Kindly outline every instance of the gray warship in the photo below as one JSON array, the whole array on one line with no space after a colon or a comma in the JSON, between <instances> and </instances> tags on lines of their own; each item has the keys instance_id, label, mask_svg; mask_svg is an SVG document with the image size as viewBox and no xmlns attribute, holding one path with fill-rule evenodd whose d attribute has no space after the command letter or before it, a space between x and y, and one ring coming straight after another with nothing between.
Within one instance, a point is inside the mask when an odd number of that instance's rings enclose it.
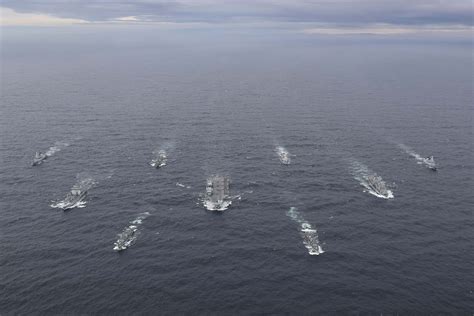
<instances>
[{"instance_id":1,"label":"gray warship","mask_svg":"<svg viewBox=\"0 0 474 316\"><path fill-rule=\"evenodd\" d=\"M118 233L118 238L116 242L115 241L114 246L113 250L120 252L126 249L133 243L136 238L137 229L138 229L136 225L131 225L127 227L119 234Z\"/></svg>"},{"instance_id":2,"label":"gray warship","mask_svg":"<svg viewBox=\"0 0 474 316\"><path fill-rule=\"evenodd\" d=\"M65 211L76 207L80 204L79 203L83 201L87 195L87 190L83 190L80 186L80 185L77 184L72 187L70 192L66 195L66 197L58 206Z\"/></svg>"},{"instance_id":3,"label":"gray warship","mask_svg":"<svg viewBox=\"0 0 474 316\"><path fill-rule=\"evenodd\" d=\"M437 171L437 167L433 156L430 156L426 158L423 158L423 162L429 169L433 171Z\"/></svg>"},{"instance_id":4,"label":"gray warship","mask_svg":"<svg viewBox=\"0 0 474 316\"><path fill-rule=\"evenodd\" d=\"M377 175L369 175L366 179L366 185L365 185L371 192L369 192L377 196L385 198L393 198L392 191L388 190L385 184L385 183L381 177Z\"/></svg>"},{"instance_id":5,"label":"gray warship","mask_svg":"<svg viewBox=\"0 0 474 316\"><path fill-rule=\"evenodd\" d=\"M280 146L278 146L276 150L277 150L277 154L282 165L289 165L291 162L291 158L289 153L284 147Z\"/></svg>"},{"instance_id":6,"label":"gray warship","mask_svg":"<svg viewBox=\"0 0 474 316\"><path fill-rule=\"evenodd\" d=\"M150 165L158 169L166 165L167 161L167 159L166 152L162 151L160 151L157 157L150 162Z\"/></svg>"},{"instance_id":7,"label":"gray warship","mask_svg":"<svg viewBox=\"0 0 474 316\"><path fill-rule=\"evenodd\" d=\"M218 175L214 175L207 179L206 191L206 195L204 201L204 205L208 210L219 211L224 211L230 206L232 202L231 198L229 194L230 190L229 191L230 182L229 178L222 176Z\"/></svg>"},{"instance_id":8,"label":"gray warship","mask_svg":"<svg viewBox=\"0 0 474 316\"><path fill-rule=\"evenodd\" d=\"M307 249L309 254L312 255L318 255L325 252L323 250L321 247L316 229L313 229L311 225L308 223L302 223L301 226L301 235L303 239L303 243Z\"/></svg>"},{"instance_id":9,"label":"gray warship","mask_svg":"<svg viewBox=\"0 0 474 316\"><path fill-rule=\"evenodd\" d=\"M36 152L34 157L33 159L32 166L36 166L40 164L46 159L49 157L44 153L40 152Z\"/></svg>"}]
</instances>

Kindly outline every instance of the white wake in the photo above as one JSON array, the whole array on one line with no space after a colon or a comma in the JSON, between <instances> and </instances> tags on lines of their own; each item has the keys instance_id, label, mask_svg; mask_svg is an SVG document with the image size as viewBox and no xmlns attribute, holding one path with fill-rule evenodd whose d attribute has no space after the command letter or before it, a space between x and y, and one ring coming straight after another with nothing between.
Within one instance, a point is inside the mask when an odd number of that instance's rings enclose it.
<instances>
[{"instance_id":1,"label":"white wake","mask_svg":"<svg viewBox=\"0 0 474 316\"><path fill-rule=\"evenodd\" d=\"M70 144L66 142L62 141L56 141L54 145L49 148L45 153L46 156L50 157L56 153L60 151L64 148L69 146Z\"/></svg>"},{"instance_id":2,"label":"white wake","mask_svg":"<svg viewBox=\"0 0 474 316\"><path fill-rule=\"evenodd\" d=\"M423 165L428 168L432 170L436 170L437 168L436 164L433 157L423 157L417 153L411 148L408 146L404 144L401 143L397 146L401 149L407 154L412 157L417 161L417 164Z\"/></svg>"}]
</instances>

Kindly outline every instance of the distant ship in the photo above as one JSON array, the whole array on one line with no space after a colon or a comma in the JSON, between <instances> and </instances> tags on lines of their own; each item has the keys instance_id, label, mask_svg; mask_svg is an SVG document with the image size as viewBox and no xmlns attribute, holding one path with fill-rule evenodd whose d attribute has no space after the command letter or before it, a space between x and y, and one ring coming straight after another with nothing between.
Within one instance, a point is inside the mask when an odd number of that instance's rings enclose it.
<instances>
[{"instance_id":1,"label":"distant ship","mask_svg":"<svg viewBox=\"0 0 474 316\"><path fill-rule=\"evenodd\" d=\"M206 196L204 204L208 210L223 211L227 209L231 205L232 201L229 195L230 189L229 191L230 182L229 178L222 176L216 175L211 177L207 180L206 191Z\"/></svg>"},{"instance_id":2,"label":"distant ship","mask_svg":"<svg viewBox=\"0 0 474 316\"><path fill-rule=\"evenodd\" d=\"M133 242L136 238L137 226L133 225L126 227L122 233L118 234L118 238L116 242L115 241L114 246L113 250L118 251L122 251L128 248Z\"/></svg>"},{"instance_id":3,"label":"distant ship","mask_svg":"<svg viewBox=\"0 0 474 316\"><path fill-rule=\"evenodd\" d=\"M300 234L303 240L303 245L307 248L309 255L319 255L325 252L324 251L321 246L318 236L317 230L314 228L307 222L305 220L298 211L296 207L291 207L287 214L293 221L299 223L300 227Z\"/></svg>"},{"instance_id":4,"label":"distant ship","mask_svg":"<svg viewBox=\"0 0 474 316\"><path fill-rule=\"evenodd\" d=\"M423 158L423 162L429 169L433 171L437 171L437 167L433 156L430 156L426 158Z\"/></svg>"},{"instance_id":5,"label":"distant ship","mask_svg":"<svg viewBox=\"0 0 474 316\"><path fill-rule=\"evenodd\" d=\"M37 152L36 152L34 157L33 159L32 166L35 166L41 164L44 160L48 158L48 157L45 153Z\"/></svg>"},{"instance_id":6,"label":"distant ship","mask_svg":"<svg viewBox=\"0 0 474 316\"><path fill-rule=\"evenodd\" d=\"M161 150L157 158L153 159L150 163L150 165L158 169L166 165L167 161L167 157L165 152Z\"/></svg>"},{"instance_id":7,"label":"distant ship","mask_svg":"<svg viewBox=\"0 0 474 316\"><path fill-rule=\"evenodd\" d=\"M386 187L385 183L381 177L376 175L369 175L366 179L366 184L367 188L374 192L377 195L384 198L392 198L393 196L391 192Z\"/></svg>"},{"instance_id":8,"label":"distant ship","mask_svg":"<svg viewBox=\"0 0 474 316\"><path fill-rule=\"evenodd\" d=\"M301 235L303 239L303 243L308 250L309 255L318 255L325 252L322 248L321 248L317 232L315 229L313 229L309 223L302 223L301 226Z\"/></svg>"},{"instance_id":9,"label":"distant ship","mask_svg":"<svg viewBox=\"0 0 474 316\"><path fill-rule=\"evenodd\" d=\"M86 190L82 190L80 186L78 185L74 185L71 189L71 191L67 194L65 199L61 202L61 206L60 206L64 211L75 207L81 202L82 202L87 195L87 191Z\"/></svg>"},{"instance_id":10,"label":"distant ship","mask_svg":"<svg viewBox=\"0 0 474 316\"><path fill-rule=\"evenodd\" d=\"M291 161L291 160L288 153L286 152L282 152L284 153L281 153L280 157L280 161L282 164L289 165Z\"/></svg>"},{"instance_id":11,"label":"distant ship","mask_svg":"<svg viewBox=\"0 0 474 316\"><path fill-rule=\"evenodd\" d=\"M281 164L288 165L291 163L291 158L289 153L284 147L280 146L278 146L276 150L277 150L277 154L281 163Z\"/></svg>"}]
</instances>

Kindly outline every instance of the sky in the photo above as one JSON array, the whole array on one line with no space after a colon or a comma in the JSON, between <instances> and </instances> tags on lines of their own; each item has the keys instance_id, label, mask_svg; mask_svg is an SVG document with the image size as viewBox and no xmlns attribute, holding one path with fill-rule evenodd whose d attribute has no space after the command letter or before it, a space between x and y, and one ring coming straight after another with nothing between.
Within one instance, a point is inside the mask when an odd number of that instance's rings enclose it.
<instances>
[{"instance_id":1,"label":"sky","mask_svg":"<svg viewBox=\"0 0 474 316\"><path fill-rule=\"evenodd\" d=\"M186 28L263 28L291 30L307 34L383 34L387 35L413 33L461 33L472 37L473 25L473 0L15 0L2 0L0 6L2 26L56 26L79 25L126 25L147 24L161 27Z\"/></svg>"}]
</instances>

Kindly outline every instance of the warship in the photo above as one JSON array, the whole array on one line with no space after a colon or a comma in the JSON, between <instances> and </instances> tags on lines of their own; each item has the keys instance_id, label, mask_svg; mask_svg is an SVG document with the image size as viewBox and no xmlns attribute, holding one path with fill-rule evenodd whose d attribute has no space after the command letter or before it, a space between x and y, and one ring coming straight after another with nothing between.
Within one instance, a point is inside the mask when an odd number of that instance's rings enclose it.
<instances>
[{"instance_id":1,"label":"warship","mask_svg":"<svg viewBox=\"0 0 474 316\"><path fill-rule=\"evenodd\" d=\"M82 189L79 184L77 184L72 187L70 192L66 195L66 198L59 204L59 207L65 211L76 207L78 206L80 202L82 202L87 195L87 191Z\"/></svg>"},{"instance_id":2,"label":"warship","mask_svg":"<svg viewBox=\"0 0 474 316\"><path fill-rule=\"evenodd\" d=\"M158 169L166 165L167 159L166 153L164 151L160 151L157 157L150 162L150 165Z\"/></svg>"},{"instance_id":3,"label":"warship","mask_svg":"<svg viewBox=\"0 0 474 316\"><path fill-rule=\"evenodd\" d=\"M319 255L325 252L321 247L316 228L313 228L301 215L298 211L296 207L291 207L286 214L294 221L298 223L299 225L300 236L302 237L304 246L306 247L310 255Z\"/></svg>"},{"instance_id":4,"label":"warship","mask_svg":"<svg viewBox=\"0 0 474 316\"><path fill-rule=\"evenodd\" d=\"M374 195L385 198L392 198L393 196L391 191L387 189L385 184L383 180L380 176L374 175L369 175L366 179L366 185L365 185Z\"/></svg>"},{"instance_id":5,"label":"warship","mask_svg":"<svg viewBox=\"0 0 474 316\"><path fill-rule=\"evenodd\" d=\"M312 255L318 255L324 252L320 245L318 237L317 231L311 227L311 225L307 223L303 223L302 225L301 223L301 235L303 239L303 243L307 249L309 254Z\"/></svg>"},{"instance_id":6,"label":"warship","mask_svg":"<svg viewBox=\"0 0 474 316\"><path fill-rule=\"evenodd\" d=\"M291 160L290 155L288 151L282 147L278 147L277 150L277 152L280 162L285 165L289 165L291 162Z\"/></svg>"},{"instance_id":7,"label":"warship","mask_svg":"<svg viewBox=\"0 0 474 316\"><path fill-rule=\"evenodd\" d=\"M49 157L44 153L38 152L36 152L34 157L33 159L32 166L36 166L40 164L46 159Z\"/></svg>"},{"instance_id":8,"label":"warship","mask_svg":"<svg viewBox=\"0 0 474 316\"><path fill-rule=\"evenodd\" d=\"M204 205L208 210L223 211L227 209L231 205L232 201L229 195L229 188L230 182L229 178L222 176L216 175L211 177L207 180L206 191L206 196L204 200Z\"/></svg>"},{"instance_id":9,"label":"warship","mask_svg":"<svg viewBox=\"0 0 474 316\"><path fill-rule=\"evenodd\" d=\"M433 156L430 156L426 158L423 158L423 162L429 169L433 171L437 171L437 167Z\"/></svg>"},{"instance_id":10,"label":"warship","mask_svg":"<svg viewBox=\"0 0 474 316\"><path fill-rule=\"evenodd\" d=\"M118 238L116 242L115 241L113 250L118 251L122 251L126 249L133 243L136 238L137 230L137 226L135 225L131 225L127 227L119 234L118 233Z\"/></svg>"}]
</instances>

